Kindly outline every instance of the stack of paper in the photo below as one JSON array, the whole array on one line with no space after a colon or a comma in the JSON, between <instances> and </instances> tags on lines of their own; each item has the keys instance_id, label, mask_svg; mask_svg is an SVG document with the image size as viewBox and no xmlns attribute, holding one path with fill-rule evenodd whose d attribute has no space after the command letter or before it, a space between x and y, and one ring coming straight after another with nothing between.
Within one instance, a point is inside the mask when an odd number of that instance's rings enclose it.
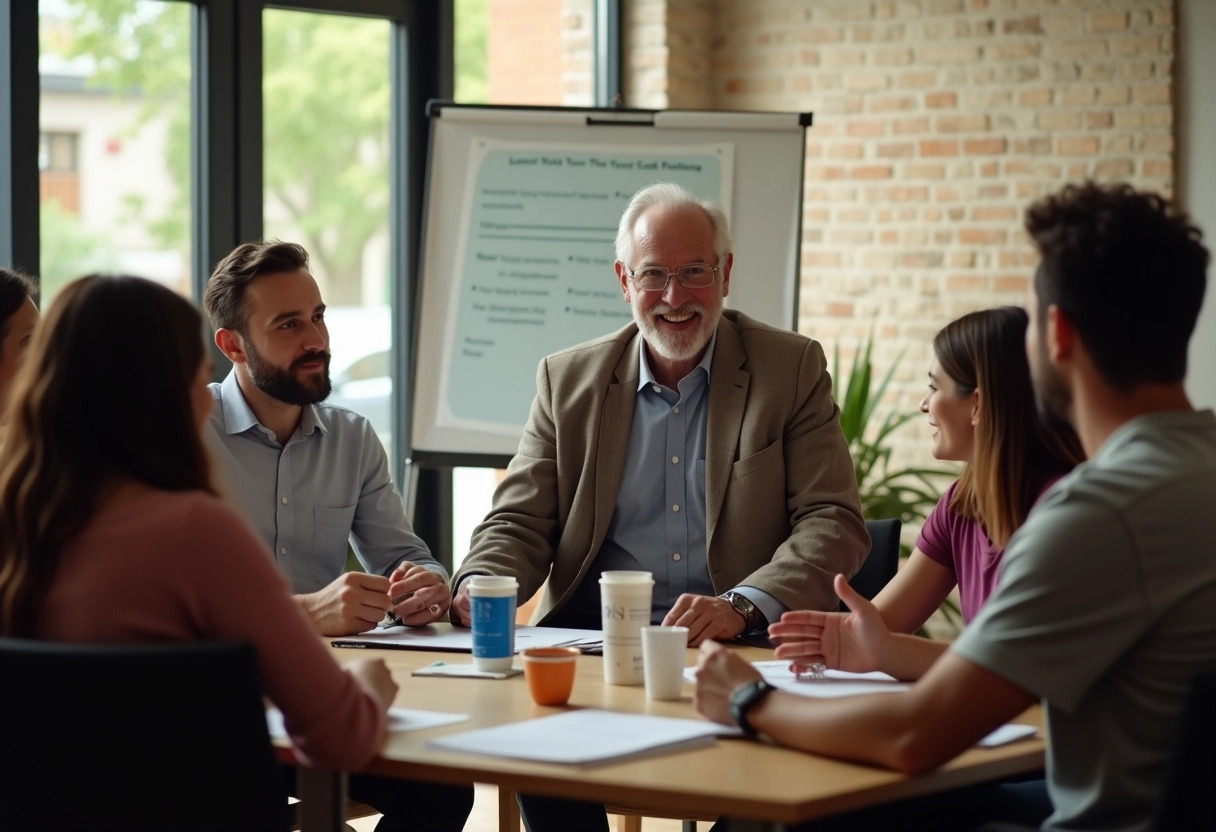
<instances>
[{"instance_id":1,"label":"stack of paper","mask_svg":"<svg viewBox=\"0 0 1216 832\"><path fill-rule=\"evenodd\" d=\"M621 760L649 753L683 750L711 744L722 727L706 721L619 713L593 709L583 709L491 728L442 736L429 741L428 746L440 749L555 763L586 764Z\"/></svg>"}]
</instances>

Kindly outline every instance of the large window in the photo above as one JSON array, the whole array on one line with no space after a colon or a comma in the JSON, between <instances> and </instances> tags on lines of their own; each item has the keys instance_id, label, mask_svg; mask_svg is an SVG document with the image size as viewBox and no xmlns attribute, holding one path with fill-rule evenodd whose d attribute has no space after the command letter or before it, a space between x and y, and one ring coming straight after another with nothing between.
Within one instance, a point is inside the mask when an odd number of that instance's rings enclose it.
<instances>
[{"instance_id":1,"label":"large window","mask_svg":"<svg viewBox=\"0 0 1216 832\"><path fill-rule=\"evenodd\" d=\"M40 275L44 304L69 280L91 271L122 271L155 279L188 296L191 290L190 97L190 5L156 0L43 0L39 5L40 134L39 153Z\"/></svg>"},{"instance_id":2,"label":"large window","mask_svg":"<svg viewBox=\"0 0 1216 832\"><path fill-rule=\"evenodd\" d=\"M455 0L455 98L459 103L566 106L589 106L593 105L594 25L595 0ZM454 468L452 477L453 505L452 530L453 562L459 564L467 552L472 531L491 508L493 491L504 472L481 468Z\"/></svg>"},{"instance_id":3,"label":"large window","mask_svg":"<svg viewBox=\"0 0 1216 832\"><path fill-rule=\"evenodd\" d=\"M263 220L266 236L301 243L310 253L311 269L321 288L331 340L332 401L369 417L393 459L390 274L390 23L384 20L271 9L263 13Z\"/></svg>"}]
</instances>

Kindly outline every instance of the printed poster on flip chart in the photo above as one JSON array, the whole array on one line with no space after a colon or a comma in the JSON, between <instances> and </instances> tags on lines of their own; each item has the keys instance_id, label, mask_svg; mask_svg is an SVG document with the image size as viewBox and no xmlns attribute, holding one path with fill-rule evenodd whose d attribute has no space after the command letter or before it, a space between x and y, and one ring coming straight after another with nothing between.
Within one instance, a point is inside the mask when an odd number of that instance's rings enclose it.
<instances>
[{"instance_id":1,"label":"printed poster on flip chart","mask_svg":"<svg viewBox=\"0 0 1216 832\"><path fill-rule=\"evenodd\" d=\"M535 389L517 383L519 366L535 367L544 355L618 329L632 320L614 272L616 226L632 194L655 181L670 181L722 205L730 218L735 147L730 143L677 146L638 146L537 145L479 139L470 158L469 189L458 230L448 242L457 252L446 331L452 333L443 350L436 424L515 436L526 421ZM486 412L494 412L502 422L486 421Z\"/></svg>"}]
</instances>

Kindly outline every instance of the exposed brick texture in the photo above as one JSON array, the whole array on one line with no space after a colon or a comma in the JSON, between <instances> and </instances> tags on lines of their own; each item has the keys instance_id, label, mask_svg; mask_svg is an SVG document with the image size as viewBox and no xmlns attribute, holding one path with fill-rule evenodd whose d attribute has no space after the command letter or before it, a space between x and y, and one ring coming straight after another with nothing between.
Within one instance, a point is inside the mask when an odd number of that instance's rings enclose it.
<instances>
[{"instance_id":1,"label":"exposed brick texture","mask_svg":"<svg viewBox=\"0 0 1216 832\"><path fill-rule=\"evenodd\" d=\"M593 103L593 0L488 0L487 65L488 99L492 103L587 106Z\"/></svg>"},{"instance_id":2,"label":"exposed brick texture","mask_svg":"<svg viewBox=\"0 0 1216 832\"><path fill-rule=\"evenodd\" d=\"M624 0L627 101L638 106L735 110L814 111L815 123L808 133L799 329L848 356L873 326L880 339L874 352L879 376L902 353L888 405L904 410L915 408L923 394L932 336L946 321L977 308L1021 301L1036 259L1021 229L1022 211L1031 200L1075 179L1124 180L1169 194L1173 187L1172 91L1173 13L1171 0L637 0ZM900 432L897 443L902 461L929 461L928 435L914 424Z\"/></svg>"}]
</instances>

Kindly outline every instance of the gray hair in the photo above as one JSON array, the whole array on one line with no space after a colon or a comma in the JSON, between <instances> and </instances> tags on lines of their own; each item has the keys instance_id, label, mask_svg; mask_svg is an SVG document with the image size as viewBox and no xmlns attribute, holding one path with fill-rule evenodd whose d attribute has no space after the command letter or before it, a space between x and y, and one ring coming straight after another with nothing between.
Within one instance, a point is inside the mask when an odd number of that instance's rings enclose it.
<instances>
[{"instance_id":1,"label":"gray hair","mask_svg":"<svg viewBox=\"0 0 1216 832\"><path fill-rule=\"evenodd\" d=\"M671 208L689 205L696 206L705 212L713 226L715 255L718 262L731 250L732 242L728 221L723 210L717 203L702 199L683 187L670 182L658 182L650 185L638 191L631 199L619 222L615 244L616 258L628 267L632 267L631 260L633 256L633 230L640 216L649 209L656 206Z\"/></svg>"}]
</instances>

